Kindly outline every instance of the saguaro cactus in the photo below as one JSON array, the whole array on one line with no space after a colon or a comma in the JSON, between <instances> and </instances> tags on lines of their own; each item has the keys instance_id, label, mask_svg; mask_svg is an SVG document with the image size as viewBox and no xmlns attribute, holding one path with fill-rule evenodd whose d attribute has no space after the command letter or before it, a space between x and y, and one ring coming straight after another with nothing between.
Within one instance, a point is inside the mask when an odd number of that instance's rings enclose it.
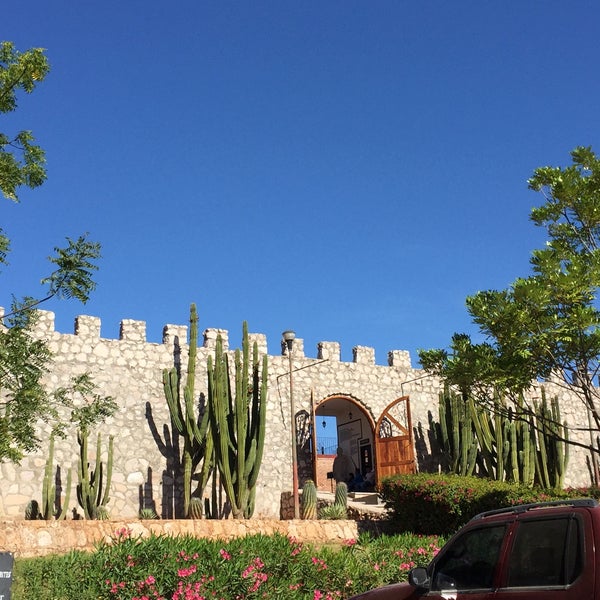
<instances>
[{"instance_id":1,"label":"saguaro cactus","mask_svg":"<svg viewBox=\"0 0 600 600\"><path fill-rule=\"evenodd\" d=\"M95 469L90 470L88 460L88 441L89 433L85 427L78 431L77 437L80 448L80 459L78 467L79 482L77 486L77 493L78 501L83 510L86 519L98 519L106 513L106 506L109 500L109 494L112 475L113 455L113 436L109 436L109 444L106 471L106 483L103 489L104 469L101 459L101 434L98 433L97 439Z\"/></svg>"},{"instance_id":2,"label":"saguaro cactus","mask_svg":"<svg viewBox=\"0 0 600 600\"><path fill-rule=\"evenodd\" d=\"M217 338L214 360L209 355L208 362L208 398L211 428L215 446L215 455L222 484L231 506L233 518L249 518L253 515L256 484L262 460L265 433L268 356L263 357L261 370L257 345L255 341L251 360L247 325L244 321L243 330L242 351L235 350L234 366L235 380L232 385L228 355L223 350L221 336Z\"/></svg>"},{"instance_id":3,"label":"saguaro cactus","mask_svg":"<svg viewBox=\"0 0 600 600\"><path fill-rule=\"evenodd\" d=\"M317 515L317 490L314 481L308 479L304 484L301 499L302 515L304 519L316 519Z\"/></svg>"},{"instance_id":4,"label":"saguaro cactus","mask_svg":"<svg viewBox=\"0 0 600 600\"><path fill-rule=\"evenodd\" d=\"M195 394L195 382L198 328L198 318L195 304L191 304L190 311L190 338L187 371L183 392L183 405L181 401L182 378L180 369L176 367L163 370L163 387L173 426L177 430L183 441L182 461L183 465L183 493L184 505L183 510L185 517L189 516L189 508L192 495L192 479L198 466L202 461L202 467L194 494L200 498L210 477L213 467L213 443L209 425L208 409L200 416L196 416L195 406L197 401Z\"/></svg>"}]
</instances>

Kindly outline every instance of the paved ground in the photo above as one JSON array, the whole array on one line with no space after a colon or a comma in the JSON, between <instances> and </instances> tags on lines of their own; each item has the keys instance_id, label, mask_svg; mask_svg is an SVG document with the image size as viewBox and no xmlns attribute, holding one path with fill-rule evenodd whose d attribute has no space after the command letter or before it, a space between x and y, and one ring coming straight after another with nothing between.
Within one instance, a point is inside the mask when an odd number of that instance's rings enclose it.
<instances>
[{"instance_id":1,"label":"paved ground","mask_svg":"<svg viewBox=\"0 0 600 600\"><path fill-rule=\"evenodd\" d=\"M383 516L385 513L385 509L383 504L376 494L372 492L350 492L348 495L348 507L356 510L362 513L369 513L376 515ZM335 498L335 494L330 492L318 491L318 498L332 504Z\"/></svg>"}]
</instances>

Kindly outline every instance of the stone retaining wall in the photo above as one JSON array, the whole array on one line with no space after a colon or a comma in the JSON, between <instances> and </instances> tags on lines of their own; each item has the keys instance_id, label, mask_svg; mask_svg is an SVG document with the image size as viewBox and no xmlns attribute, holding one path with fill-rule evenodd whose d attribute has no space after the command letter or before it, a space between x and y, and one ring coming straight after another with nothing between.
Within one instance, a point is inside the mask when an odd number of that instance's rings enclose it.
<instances>
[{"instance_id":1,"label":"stone retaining wall","mask_svg":"<svg viewBox=\"0 0 600 600\"><path fill-rule=\"evenodd\" d=\"M13 553L15 557L30 557L65 553L71 550L91 551L96 543L103 540L110 541L116 537L124 530L130 531L133 537L148 537L152 534L159 535L191 535L201 538L228 540L260 533L267 535L278 533L307 542L315 543L338 542L347 539L354 539L358 536L357 522L350 520L333 520L323 521L262 519L246 520L200 520L187 519L181 520L93 521L80 520L50 521L0 520L0 551L8 551Z\"/></svg>"}]
</instances>

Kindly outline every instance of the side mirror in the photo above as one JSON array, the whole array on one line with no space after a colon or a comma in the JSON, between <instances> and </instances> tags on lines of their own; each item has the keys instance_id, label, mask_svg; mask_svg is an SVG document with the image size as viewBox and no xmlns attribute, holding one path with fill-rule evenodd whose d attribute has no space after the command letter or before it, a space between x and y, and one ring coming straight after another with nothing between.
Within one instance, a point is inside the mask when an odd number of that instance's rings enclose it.
<instances>
[{"instance_id":1,"label":"side mirror","mask_svg":"<svg viewBox=\"0 0 600 600\"><path fill-rule=\"evenodd\" d=\"M408 574L408 581L411 586L418 588L427 588L429 585L429 578L428 573L426 568L420 567L416 567L411 570Z\"/></svg>"}]
</instances>

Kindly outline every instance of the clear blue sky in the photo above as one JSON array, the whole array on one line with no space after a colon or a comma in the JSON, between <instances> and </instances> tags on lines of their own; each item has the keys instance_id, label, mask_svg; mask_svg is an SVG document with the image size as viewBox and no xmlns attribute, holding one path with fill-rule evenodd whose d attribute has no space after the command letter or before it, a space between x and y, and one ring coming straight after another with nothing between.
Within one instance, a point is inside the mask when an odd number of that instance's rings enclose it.
<instances>
[{"instance_id":1,"label":"clear blue sky","mask_svg":"<svg viewBox=\"0 0 600 600\"><path fill-rule=\"evenodd\" d=\"M1 132L31 129L48 154L48 181L38 190L23 190L18 206L3 199L1 225L12 240L11 264L1 273L0 305L8 306L12 294L42 296L39 280L50 272L46 259L53 247L86 231L103 246L97 289L89 303L51 302L45 307L56 312L57 330L72 334L75 315L88 314L102 318L102 337L117 337L121 318L145 320L149 341L160 341L165 323L187 323L191 301L198 304L201 327L229 328L231 345L238 346L243 319L252 331L266 333L270 352L278 354L281 331L292 327L304 341L307 356L315 356L318 341L340 341L343 360L351 360L353 345L375 346L377 364L385 364L389 349L409 350L417 366L416 348L445 347L454 331L475 332L463 304L466 296L483 289L500 289L529 272L529 252L544 243L543 233L527 220L531 207L544 201L525 184L538 165L568 165L573 147L588 144L600 151L600 78L598 74L600 6L596 1L315 1L228 2L129 0L90 2L31 0L11 3L2 9L0 39L14 41L19 50L44 46L53 69L32 96L21 96L17 112L0 117Z\"/></svg>"}]
</instances>

